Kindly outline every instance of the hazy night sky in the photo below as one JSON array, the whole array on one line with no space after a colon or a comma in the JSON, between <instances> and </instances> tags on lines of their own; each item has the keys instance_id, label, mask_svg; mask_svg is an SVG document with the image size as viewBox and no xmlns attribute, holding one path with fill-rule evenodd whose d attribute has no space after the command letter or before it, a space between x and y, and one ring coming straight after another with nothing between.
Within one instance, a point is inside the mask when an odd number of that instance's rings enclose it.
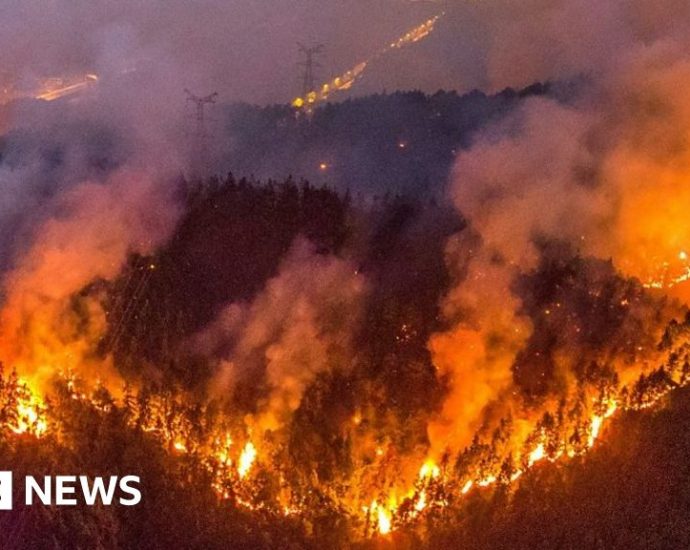
<instances>
[{"instance_id":1,"label":"hazy night sky","mask_svg":"<svg viewBox=\"0 0 690 550\"><path fill-rule=\"evenodd\" d=\"M427 2L407 2L399 0L349 0L325 1L303 0L152 0L148 1L58 0L33 1L19 0L2 0L2 19L0 23L0 47L3 51L2 76L5 85L14 82L17 87L29 88L40 78L96 72L102 78L102 84L131 77L133 68L147 80L202 90L216 89L225 99L242 99L260 103L289 101L300 89L297 41L326 43L326 50L320 59L319 80L335 75L367 57L398 36L441 10L438 4Z\"/></svg>"}]
</instances>

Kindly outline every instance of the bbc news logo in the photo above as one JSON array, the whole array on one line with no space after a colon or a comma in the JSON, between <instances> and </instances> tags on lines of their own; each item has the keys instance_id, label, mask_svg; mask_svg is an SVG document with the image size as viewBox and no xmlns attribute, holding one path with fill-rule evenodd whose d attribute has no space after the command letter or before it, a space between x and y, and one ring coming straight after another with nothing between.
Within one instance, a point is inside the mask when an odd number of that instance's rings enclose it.
<instances>
[{"instance_id":1,"label":"bbc news logo","mask_svg":"<svg viewBox=\"0 0 690 550\"><path fill-rule=\"evenodd\" d=\"M139 476L129 475L119 478L115 476L90 478L86 476L60 475L62 476L43 476L41 481L33 476L25 476L24 481L24 503L28 506L37 504L63 506L73 506L81 503L91 506L96 504L111 505L116 502L125 506L135 506L141 501L141 492L138 487L140 480ZM0 471L0 510L12 510L14 501L13 480L13 473L9 471Z\"/></svg>"}]
</instances>

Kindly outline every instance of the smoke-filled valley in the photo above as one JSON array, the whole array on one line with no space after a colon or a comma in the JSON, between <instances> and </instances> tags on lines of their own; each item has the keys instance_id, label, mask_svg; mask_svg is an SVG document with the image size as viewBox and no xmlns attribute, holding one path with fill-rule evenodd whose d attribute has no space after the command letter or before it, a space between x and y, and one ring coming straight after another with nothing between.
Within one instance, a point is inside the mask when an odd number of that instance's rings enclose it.
<instances>
[{"instance_id":1,"label":"smoke-filled valley","mask_svg":"<svg viewBox=\"0 0 690 550\"><path fill-rule=\"evenodd\" d=\"M156 29L154 12L139 6L129 24L125 13L85 13L93 24L80 48L65 39L34 63L14 48L0 107L0 469L35 476L67 474L140 476L143 499L139 506L16 507L0 513L5 548L600 548L678 548L690 546L687 509L690 358L690 193L689 33L687 8L674 2L533 2L516 11L508 4L412 3L381 29L327 3L324 25L368 36L347 70L317 86L306 77L303 96L272 105L243 103L240 84L225 82L240 59L214 59L215 38L201 37L189 51L180 48L189 8L171 2L167 32ZM427 60L441 48L475 71L453 91L359 93L409 75L402 65L412 63L422 82L447 82ZM280 9L271 15L263 62L280 50L300 18ZM226 24L237 43L255 38L231 19L232 9L211 1L209 30ZM198 96L181 86L184 68L205 85L219 81L220 95ZM268 90L274 83L265 66L246 69L246 90ZM66 73L86 77L37 80L46 65L64 62ZM80 9L70 8L56 24L72 30ZM20 39L26 22L15 16L6 25ZM45 15L14 7L36 25ZM454 41L469 20L477 27ZM247 21L263 11L245 6ZM23 93L34 80L45 88Z\"/></svg>"}]
</instances>

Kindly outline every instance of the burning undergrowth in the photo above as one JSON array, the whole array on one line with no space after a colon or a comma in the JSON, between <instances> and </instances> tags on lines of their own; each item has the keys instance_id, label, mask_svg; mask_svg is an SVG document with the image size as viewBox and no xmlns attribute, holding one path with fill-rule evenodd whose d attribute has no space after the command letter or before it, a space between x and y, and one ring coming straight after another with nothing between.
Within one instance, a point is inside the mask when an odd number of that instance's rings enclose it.
<instances>
[{"instance_id":1,"label":"burning undergrowth","mask_svg":"<svg viewBox=\"0 0 690 550\"><path fill-rule=\"evenodd\" d=\"M672 389L690 382L690 331L686 310L690 274L687 176L690 163L687 39L682 33L661 37L650 27L641 41L620 37L625 46L587 72L580 91L564 101L547 96L528 97L512 112L484 130L457 157L444 206L381 199L372 206L305 183L221 180L172 184L157 171L116 170L100 181L73 182L52 196L3 272L0 318L0 358L17 373L2 379L4 435L54 440L70 450L94 434L91 423L74 429L56 399L87 409L100 420L116 418L128 436L143 438L183 466L187 481L205 486L217 506L281 520L325 546L424 528L427 521L461 509L468 493L494 487L508 493L537 464L578 459L595 445L609 419L622 410L650 408ZM584 2L553 21L553 41L571 18L581 26L592 5ZM583 45L578 41L567 67L582 72ZM621 20L622 1L602 15L604 23ZM132 164L156 164L157 154ZM166 150L158 141L147 153Z\"/></svg>"},{"instance_id":2,"label":"burning undergrowth","mask_svg":"<svg viewBox=\"0 0 690 550\"><path fill-rule=\"evenodd\" d=\"M351 540L424 525L421 518L458 509L465 494L477 487L510 485L541 460L559 461L585 453L595 443L607 418L619 409L648 407L672 388L688 381L687 339L683 306L637 280L621 275L612 262L585 256L573 245L544 238L530 241L536 260L520 270L496 253L484 258L486 242L460 220L443 208L394 202L368 211L328 192L288 182L272 187L231 180L190 195L174 230L170 220L132 209L102 208L100 200L62 203L65 215L43 225L36 242L7 278L4 324L6 364L17 369L20 377L5 381L5 426L11 433L53 438L70 449L82 435L59 426L70 419L56 415L50 380L57 377L61 394L102 416L125 418L123 426L139 433L186 462L194 479L205 479L220 501L296 523L322 539L335 524ZM261 285L240 297L215 296L204 324L187 320L147 325L150 318L176 319L176 312L196 307L197 296L184 293L157 303L154 298L185 288L199 276L232 280L233 271L210 271L174 255L194 241L194 218L208 220L215 203L237 201L244 209L268 196L265 224L293 219L291 244L278 246ZM315 222L304 213L315 204L333 205L340 201L345 214L334 227L331 216ZM113 191L133 180L116 178L102 187L77 188L76 193L101 194L108 205ZM104 259L79 271L65 269L71 254ZM206 223L203 231L233 259L244 245L216 239ZM155 246L149 236L168 233L168 244ZM142 343L154 347L145 358L135 356ZM378 223L379 229L363 234L360 228ZM442 235L452 235L444 251ZM100 222L87 232L91 219Z\"/></svg>"},{"instance_id":3,"label":"burning undergrowth","mask_svg":"<svg viewBox=\"0 0 690 550\"><path fill-rule=\"evenodd\" d=\"M230 505L295 525L319 541L336 535L353 540L424 528L427 518L446 517L462 507L466 493L489 486L512 487L531 467L543 461L557 462L583 455L594 445L606 422L617 410L647 408L690 376L684 305L675 299L678 283L627 274L616 257L603 259L599 249L619 251L599 234L625 222L620 200L589 165L581 115L571 107L540 98L483 138L459 160L455 198L464 218L446 207L396 199L367 208L329 190L289 181L264 184L233 179L166 185L143 173L120 171L101 181L75 185L53 199L27 245L5 274L1 331L4 362L17 373L3 383L6 433L49 438L68 449L78 447L79 431L55 402L55 392L102 419L118 417L122 429L137 433L186 465L188 477L208 486L221 506ZM565 128L557 146L541 136L544 113ZM530 158L523 154L523 134L536 151ZM563 217L574 208L577 220L563 229ZM514 185L528 173L532 184Z\"/></svg>"}]
</instances>

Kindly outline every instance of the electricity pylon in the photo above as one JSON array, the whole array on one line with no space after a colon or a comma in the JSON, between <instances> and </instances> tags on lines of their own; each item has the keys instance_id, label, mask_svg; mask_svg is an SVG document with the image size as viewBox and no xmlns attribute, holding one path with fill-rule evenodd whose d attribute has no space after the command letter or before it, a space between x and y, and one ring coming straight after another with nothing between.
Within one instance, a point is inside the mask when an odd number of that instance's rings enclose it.
<instances>
[{"instance_id":1,"label":"electricity pylon","mask_svg":"<svg viewBox=\"0 0 690 550\"><path fill-rule=\"evenodd\" d=\"M298 64L304 68L302 79L302 97L306 98L310 92L314 91L316 87L315 78L315 73L314 69L321 66L314 58L323 51L324 45L322 44L318 44L308 47L298 42L299 51L305 55L305 61Z\"/></svg>"},{"instance_id":2,"label":"electricity pylon","mask_svg":"<svg viewBox=\"0 0 690 550\"><path fill-rule=\"evenodd\" d=\"M206 106L215 104L218 93L215 92L206 96L198 96L185 89L187 96L187 103L192 102L195 106L196 129L193 137L195 141L195 150L193 154L194 157L192 161L194 168L195 175L201 177L205 175L208 169L208 131L207 133L205 110Z\"/></svg>"}]
</instances>

